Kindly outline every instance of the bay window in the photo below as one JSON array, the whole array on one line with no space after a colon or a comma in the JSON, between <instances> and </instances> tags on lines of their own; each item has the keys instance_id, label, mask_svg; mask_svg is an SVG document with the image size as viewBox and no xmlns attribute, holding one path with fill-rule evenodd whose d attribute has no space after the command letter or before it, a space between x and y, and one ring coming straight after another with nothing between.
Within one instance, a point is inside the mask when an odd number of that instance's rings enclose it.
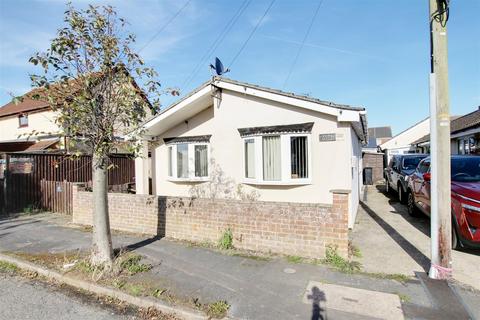
<instances>
[{"instance_id":1,"label":"bay window","mask_svg":"<svg viewBox=\"0 0 480 320\"><path fill-rule=\"evenodd\" d=\"M244 163L244 179L245 183L258 184L307 184L311 183L311 148L310 133L314 123L307 123L305 124L261 127L238 129L243 139Z\"/></svg>"},{"instance_id":2,"label":"bay window","mask_svg":"<svg viewBox=\"0 0 480 320\"><path fill-rule=\"evenodd\" d=\"M168 176L170 180L179 181L201 181L208 180L209 174L209 140L210 136L196 136L194 137L164 138L164 140L167 145L168 150L167 155L168 159Z\"/></svg>"}]
</instances>

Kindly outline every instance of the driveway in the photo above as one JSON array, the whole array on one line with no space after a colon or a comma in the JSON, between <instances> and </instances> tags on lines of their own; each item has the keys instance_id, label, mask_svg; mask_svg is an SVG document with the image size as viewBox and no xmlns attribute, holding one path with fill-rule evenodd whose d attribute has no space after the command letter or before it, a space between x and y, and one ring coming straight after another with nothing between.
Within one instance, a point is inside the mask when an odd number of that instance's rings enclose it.
<instances>
[{"instance_id":1,"label":"driveway","mask_svg":"<svg viewBox=\"0 0 480 320\"><path fill-rule=\"evenodd\" d=\"M383 185L367 186L363 201L360 206L355 226L351 236L353 243L358 246L362 254L361 261L366 271L374 272L397 273L413 276L417 272L428 272L430 265L430 222L428 217L413 218L409 216L406 206L399 203L396 195L386 195ZM453 278L480 291L480 250L456 250L452 252L453 266Z\"/></svg>"}]
</instances>

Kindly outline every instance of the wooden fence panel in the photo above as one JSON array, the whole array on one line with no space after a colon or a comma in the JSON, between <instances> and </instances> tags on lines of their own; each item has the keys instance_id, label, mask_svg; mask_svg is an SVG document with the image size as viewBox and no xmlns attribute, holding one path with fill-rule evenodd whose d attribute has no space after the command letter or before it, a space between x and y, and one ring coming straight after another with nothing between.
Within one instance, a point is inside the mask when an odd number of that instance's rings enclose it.
<instances>
[{"instance_id":1,"label":"wooden fence panel","mask_svg":"<svg viewBox=\"0 0 480 320\"><path fill-rule=\"evenodd\" d=\"M71 184L65 183L78 182L90 184L92 179L91 156L72 157L68 155L58 154L16 153L6 153L6 168L5 175L7 188L1 193L5 203L4 207L10 212L23 210L30 206L71 214L71 207ZM110 189L115 188L119 190L124 190L118 185L125 185L134 181L135 177L135 168L134 159L127 155L111 155L110 160L111 168L108 172L108 181ZM49 182L58 182L57 186Z\"/></svg>"},{"instance_id":2,"label":"wooden fence panel","mask_svg":"<svg viewBox=\"0 0 480 320\"><path fill-rule=\"evenodd\" d=\"M72 188L74 183L66 181L53 181L41 180L41 207L46 210L54 212L63 213L68 215L72 215Z\"/></svg>"}]
</instances>

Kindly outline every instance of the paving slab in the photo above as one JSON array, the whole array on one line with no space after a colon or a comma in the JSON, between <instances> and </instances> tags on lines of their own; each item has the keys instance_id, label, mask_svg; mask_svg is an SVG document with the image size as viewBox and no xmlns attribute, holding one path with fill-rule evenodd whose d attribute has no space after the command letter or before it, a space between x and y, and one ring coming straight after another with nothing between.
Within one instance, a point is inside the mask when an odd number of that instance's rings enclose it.
<instances>
[{"instance_id":1,"label":"paving slab","mask_svg":"<svg viewBox=\"0 0 480 320\"><path fill-rule=\"evenodd\" d=\"M373 319L400 320L404 319L399 296L392 294L369 290L353 288L349 287L332 284L327 284L310 280L308 284L302 301L306 304L311 304L318 310L317 312L322 318L326 318L326 313L334 310L352 313L360 316L364 316Z\"/></svg>"}]
</instances>

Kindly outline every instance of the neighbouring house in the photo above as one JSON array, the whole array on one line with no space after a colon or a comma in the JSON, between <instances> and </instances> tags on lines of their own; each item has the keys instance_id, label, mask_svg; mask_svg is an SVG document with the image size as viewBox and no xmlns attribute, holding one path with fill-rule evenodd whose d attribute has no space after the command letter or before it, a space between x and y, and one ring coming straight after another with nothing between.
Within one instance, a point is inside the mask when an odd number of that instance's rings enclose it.
<instances>
[{"instance_id":1,"label":"neighbouring house","mask_svg":"<svg viewBox=\"0 0 480 320\"><path fill-rule=\"evenodd\" d=\"M451 133L450 135L451 139L451 154L475 154L480 155L480 105L476 110L460 117L453 117L450 123ZM430 153L430 135L428 134L411 143L413 148L414 148L419 152L426 153Z\"/></svg>"},{"instance_id":2,"label":"neighbouring house","mask_svg":"<svg viewBox=\"0 0 480 320\"><path fill-rule=\"evenodd\" d=\"M83 144L80 137L76 137L74 143L68 143L68 139L61 133L63 132L56 122L58 112L53 111L49 103L34 96L41 96L42 89L36 88L24 94L20 100L15 102L10 102L0 108L0 153L9 152L33 152L58 150L67 151L79 151L83 153L90 153ZM149 103L145 94L138 86L134 79L130 77L132 87L137 92L140 97ZM119 140L123 139L123 135L129 130L116 129L115 135ZM120 140L118 145L115 153L126 153ZM146 111L148 120L154 115L150 109ZM71 80L71 88L75 88L75 80Z\"/></svg>"},{"instance_id":3,"label":"neighbouring house","mask_svg":"<svg viewBox=\"0 0 480 320\"><path fill-rule=\"evenodd\" d=\"M215 242L229 229L233 235L233 245L238 248L319 258L324 256L327 247L334 245L342 256L346 256L348 249L348 229L353 227L362 189L362 146L367 142L367 122L365 108L342 105L224 78L214 77L144 124L144 141L141 149L143 155L135 160L136 194L109 194L110 220L113 229L137 232L197 242ZM79 188L74 190L73 203L73 222L81 224L92 224L92 194ZM153 182L150 195L148 181Z\"/></svg>"},{"instance_id":4,"label":"neighbouring house","mask_svg":"<svg viewBox=\"0 0 480 320\"><path fill-rule=\"evenodd\" d=\"M47 102L40 101L29 98L27 93L24 99L16 105L13 101L0 108L0 153L5 152L9 152L26 151L30 152L62 148L63 142L61 140L60 131L55 122L56 115L51 109Z\"/></svg>"},{"instance_id":5,"label":"neighbouring house","mask_svg":"<svg viewBox=\"0 0 480 320\"><path fill-rule=\"evenodd\" d=\"M392 134L391 127L389 126L386 126L382 127L369 127L368 130L368 144L361 149L365 152L372 152L376 153L378 150L378 146L386 142L392 138Z\"/></svg>"},{"instance_id":6,"label":"neighbouring house","mask_svg":"<svg viewBox=\"0 0 480 320\"><path fill-rule=\"evenodd\" d=\"M390 126L386 126L382 127L372 127L368 128L368 144L362 148L363 170L364 185L374 184L378 181L383 180L384 160L383 158L384 154L378 151L378 146L386 142L392 138L392 132Z\"/></svg>"},{"instance_id":7,"label":"neighbouring house","mask_svg":"<svg viewBox=\"0 0 480 320\"><path fill-rule=\"evenodd\" d=\"M413 142L424 136L430 132L430 118L426 118L403 131L393 137L387 141L379 145L379 151L385 154L384 159L384 164L388 163L393 155L398 154L412 153L416 153L416 149L412 145Z\"/></svg>"}]
</instances>

